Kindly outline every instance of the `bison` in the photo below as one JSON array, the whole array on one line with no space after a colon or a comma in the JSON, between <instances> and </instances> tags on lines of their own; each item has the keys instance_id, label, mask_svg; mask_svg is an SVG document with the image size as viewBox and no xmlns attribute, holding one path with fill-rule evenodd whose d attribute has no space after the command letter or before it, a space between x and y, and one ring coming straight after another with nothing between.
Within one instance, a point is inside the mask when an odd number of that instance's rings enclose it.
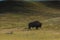
<instances>
[{"instance_id":1,"label":"bison","mask_svg":"<svg viewBox=\"0 0 60 40\"><path fill-rule=\"evenodd\" d=\"M28 29L34 28L39 29L37 28L41 28L42 24L41 22L37 21L32 21L34 22L30 22L28 25Z\"/></svg>"}]
</instances>

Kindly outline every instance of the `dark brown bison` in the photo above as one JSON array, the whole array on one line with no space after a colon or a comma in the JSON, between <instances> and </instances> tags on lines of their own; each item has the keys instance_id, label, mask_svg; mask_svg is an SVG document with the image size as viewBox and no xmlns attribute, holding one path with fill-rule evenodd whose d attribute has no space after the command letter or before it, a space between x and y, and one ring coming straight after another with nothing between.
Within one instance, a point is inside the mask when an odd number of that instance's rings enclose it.
<instances>
[{"instance_id":1,"label":"dark brown bison","mask_svg":"<svg viewBox=\"0 0 60 40\"><path fill-rule=\"evenodd\" d=\"M43 24L38 21L32 21L34 22L30 22L28 25L28 29L34 28L38 29L39 27L40 29L42 25Z\"/></svg>"}]
</instances>

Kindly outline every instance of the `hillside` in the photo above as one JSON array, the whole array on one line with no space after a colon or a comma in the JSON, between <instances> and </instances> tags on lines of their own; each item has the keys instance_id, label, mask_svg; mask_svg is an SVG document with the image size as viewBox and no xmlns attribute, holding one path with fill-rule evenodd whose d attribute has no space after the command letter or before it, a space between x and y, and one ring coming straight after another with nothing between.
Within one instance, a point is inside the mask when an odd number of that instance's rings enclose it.
<instances>
[{"instance_id":1,"label":"hillside","mask_svg":"<svg viewBox=\"0 0 60 40\"><path fill-rule=\"evenodd\" d=\"M60 9L54 7L54 9L52 6L48 6L49 2L47 5L46 2L5 2L1 4L0 2L0 40L60 40ZM42 28L38 30L32 29L30 30L26 28L28 28L28 24L33 21L34 21L37 20L42 23Z\"/></svg>"},{"instance_id":2,"label":"hillside","mask_svg":"<svg viewBox=\"0 0 60 40\"><path fill-rule=\"evenodd\" d=\"M3 5L5 5L5 7L4 8L2 7L3 8L2 11L3 13L0 13L0 28L14 28L14 27L24 27L25 26L25 27L27 26L29 22L34 21L34 20L43 21L44 22L44 20L53 19L53 18L57 18L60 17L60 10L59 9L55 9L47 6L43 2L11 2L11 4L9 2L5 2L5 3L8 3L8 4L3 4ZM6 9L8 9L7 12ZM10 4L9 6L8 4ZM50 21L48 21L50 23ZM5 12L4 11L5 10ZM26 19L24 20L24 19ZM2 4L1 4L2 5ZM12 4L13 4L13 5ZM17 5L18 4L18 5ZM7 6L7 7L6 6ZM0 10L1 10L1 9ZM54 23L54 22L53 23ZM21 25L20 25L21 24ZM47 25L48 25L48 24Z\"/></svg>"}]
</instances>

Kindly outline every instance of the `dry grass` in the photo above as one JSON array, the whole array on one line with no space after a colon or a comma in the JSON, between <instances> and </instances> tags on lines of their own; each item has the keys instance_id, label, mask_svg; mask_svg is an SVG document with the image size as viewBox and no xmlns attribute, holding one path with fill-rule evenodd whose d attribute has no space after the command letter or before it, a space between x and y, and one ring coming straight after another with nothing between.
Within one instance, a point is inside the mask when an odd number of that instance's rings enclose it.
<instances>
[{"instance_id":1,"label":"dry grass","mask_svg":"<svg viewBox=\"0 0 60 40\"><path fill-rule=\"evenodd\" d=\"M57 29L53 29L55 28L54 25L50 26L49 24L54 24L56 21L58 25L59 18L55 18L49 19L47 20L42 18L46 18L41 15L42 16L35 16L37 15L33 16L35 15L31 16L33 15L27 17L26 15L20 15L10 14L6 14L0 17L0 40L60 40L60 34L59 30L56 30L60 27L57 26ZM43 23L43 27L39 30L26 30L23 28L25 28L29 27L27 26L29 22L36 20L38 19L38 21L40 21ZM10 32L13 31L13 34L8 34L6 33ZM43 22L43 20L44 20L44 21Z\"/></svg>"},{"instance_id":2,"label":"dry grass","mask_svg":"<svg viewBox=\"0 0 60 40\"><path fill-rule=\"evenodd\" d=\"M33 11L30 11L31 14L28 14L28 13L23 13L23 14L20 14L20 13L19 14L17 13L17 14L12 14L12 13L10 14L10 13L6 13L6 14L0 14L0 40L60 40L60 32L59 31L60 31L60 23L59 22L60 22L60 19L59 19L60 18L60 15L59 14L60 14L60 12L56 11L55 9L52 10L52 8L48 8L41 4L40 5L42 5L42 6L39 6L39 4L38 5L35 2L32 2L33 3L33 5L35 5L35 6L33 6L33 9L31 5L30 10L33 10ZM35 20L37 20L43 23L42 28L38 30L27 30L23 28L27 28L28 27L28 23ZM9 32L13 31L13 34L7 34ZM58 12L58 15L57 12ZM34 12L32 13L32 12ZM42 6L43 6L43 7ZM40 9L39 9L40 8ZM36 12L35 11L36 11ZM56 13L55 12L56 12ZM52 13L53 13L53 14Z\"/></svg>"},{"instance_id":3,"label":"dry grass","mask_svg":"<svg viewBox=\"0 0 60 40\"><path fill-rule=\"evenodd\" d=\"M36 30L24 31L20 31L22 30L18 31L20 30L15 31L13 32L15 33L11 34L0 33L0 40L60 40L60 32L49 30L44 30L40 29L42 30Z\"/></svg>"}]
</instances>

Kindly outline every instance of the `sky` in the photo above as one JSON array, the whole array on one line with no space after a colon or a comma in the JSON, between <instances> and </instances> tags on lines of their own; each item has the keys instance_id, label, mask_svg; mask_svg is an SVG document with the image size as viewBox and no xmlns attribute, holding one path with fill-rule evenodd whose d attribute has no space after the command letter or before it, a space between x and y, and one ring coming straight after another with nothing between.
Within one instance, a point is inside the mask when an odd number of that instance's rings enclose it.
<instances>
[{"instance_id":1,"label":"sky","mask_svg":"<svg viewBox=\"0 0 60 40\"><path fill-rule=\"evenodd\" d=\"M4 1L2 0L0 0L0 1Z\"/></svg>"},{"instance_id":2,"label":"sky","mask_svg":"<svg viewBox=\"0 0 60 40\"><path fill-rule=\"evenodd\" d=\"M6 1L4 0L0 0L1 1Z\"/></svg>"}]
</instances>

